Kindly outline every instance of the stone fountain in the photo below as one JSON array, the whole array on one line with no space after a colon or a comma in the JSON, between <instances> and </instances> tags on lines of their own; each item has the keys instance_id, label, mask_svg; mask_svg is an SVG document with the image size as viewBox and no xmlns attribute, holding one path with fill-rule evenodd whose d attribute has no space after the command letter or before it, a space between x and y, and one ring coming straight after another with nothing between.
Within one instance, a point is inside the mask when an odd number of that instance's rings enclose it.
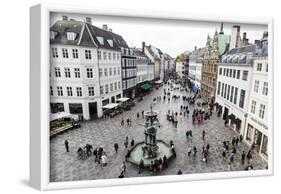
<instances>
[{"instance_id":1,"label":"stone fountain","mask_svg":"<svg viewBox=\"0 0 281 194\"><path fill-rule=\"evenodd\" d=\"M150 111L146 111L144 114L145 118L145 120L144 141L136 143L135 146L133 146L129 152L130 152L130 156L128 159L128 161L138 166L141 159L144 161L144 166L147 167L152 163L150 162L156 159L162 158L162 160L165 155L167 157L168 161L174 156L174 154L171 149L170 145L164 141L159 139L157 139L157 129L161 128L160 127L160 124L158 118L158 112L153 110L151 105Z\"/></svg>"}]
</instances>

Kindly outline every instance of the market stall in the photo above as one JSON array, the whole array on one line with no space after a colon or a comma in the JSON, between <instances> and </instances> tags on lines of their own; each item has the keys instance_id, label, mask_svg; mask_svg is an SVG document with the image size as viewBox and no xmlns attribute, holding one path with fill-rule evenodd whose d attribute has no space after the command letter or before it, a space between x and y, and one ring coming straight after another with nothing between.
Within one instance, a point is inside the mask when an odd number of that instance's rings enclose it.
<instances>
[{"instance_id":1,"label":"market stall","mask_svg":"<svg viewBox=\"0 0 281 194\"><path fill-rule=\"evenodd\" d=\"M108 104L103 106L103 115L113 117L117 115L118 114L122 113L122 112L121 108L120 108L118 103L110 103Z\"/></svg>"}]
</instances>

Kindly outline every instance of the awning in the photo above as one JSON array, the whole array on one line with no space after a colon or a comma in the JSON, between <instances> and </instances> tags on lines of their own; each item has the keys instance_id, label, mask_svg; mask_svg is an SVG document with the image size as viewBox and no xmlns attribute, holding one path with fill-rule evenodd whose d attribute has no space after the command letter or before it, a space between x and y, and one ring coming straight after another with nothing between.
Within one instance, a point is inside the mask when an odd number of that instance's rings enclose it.
<instances>
[{"instance_id":1,"label":"awning","mask_svg":"<svg viewBox=\"0 0 281 194\"><path fill-rule=\"evenodd\" d=\"M116 107L119 105L116 103L112 103L108 104L104 106L102 107L106 109L111 109Z\"/></svg>"},{"instance_id":2,"label":"awning","mask_svg":"<svg viewBox=\"0 0 281 194\"><path fill-rule=\"evenodd\" d=\"M159 81L155 81L155 84L162 84L164 82L161 80L157 80Z\"/></svg>"},{"instance_id":3,"label":"awning","mask_svg":"<svg viewBox=\"0 0 281 194\"><path fill-rule=\"evenodd\" d=\"M228 116L228 120L229 119L233 121L235 120L235 115L231 114Z\"/></svg>"},{"instance_id":4,"label":"awning","mask_svg":"<svg viewBox=\"0 0 281 194\"><path fill-rule=\"evenodd\" d=\"M124 98L120 98L115 101L119 102L124 102L128 100L129 100L129 98L123 97Z\"/></svg>"},{"instance_id":5,"label":"awning","mask_svg":"<svg viewBox=\"0 0 281 194\"><path fill-rule=\"evenodd\" d=\"M53 121L65 118L71 118L75 120L79 119L78 118L78 115L73 115L69 113L63 112L60 112L56 113L51 113L50 116L50 121Z\"/></svg>"},{"instance_id":6,"label":"awning","mask_svg":"<svg viewBox=\"0 0 281 194\"><path fill-rule=\"evenodd\" d=\"M147 83L144 84L140 87L145 90L147 90L151 88L153 86L151 84Z\"/></svg>"}]
</instances>

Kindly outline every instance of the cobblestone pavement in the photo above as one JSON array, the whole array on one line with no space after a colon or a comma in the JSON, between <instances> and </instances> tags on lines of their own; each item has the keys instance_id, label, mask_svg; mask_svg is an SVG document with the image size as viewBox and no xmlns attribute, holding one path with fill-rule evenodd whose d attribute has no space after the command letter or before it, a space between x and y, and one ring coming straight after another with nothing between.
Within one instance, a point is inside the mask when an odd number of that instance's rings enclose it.
<instances>
[{"instance_id":1,"label":"cobblestone pavement","mask_svg":"<svg viewBox=\"0 0 281 194\"><path fill-rule=\"evenodd\" d=\"M153 98L157 96L163 95L163 86L158 90L154 90L151 94L146 96L130 111L124 112L123 114L111 119L83 122L81 128L70 130L51 139L50 144L50 182L65 181L90 180L99 179L117 178L121 172L120 167L127 151L124 146L125 137L129 136L129 143L133 137L135 142L144 141L144 134L143 119L137 119L136 113L145 110L149 110ZM214 115L208 120L199 125L198 124L192 125L191 116L178 119L179 123L177 128L173 127L166 119L166 114L168 110L179 111L182 100L170 102L157 102L152 108L159 112L159 119L161 126L157 133L157 139L161 139L167 142L174 140L177 156L169 163L169 167L156 175L175 175L180 168L184 174L216 172L228 171L228 161L222 160L222 141L231 141L233 138L239 135L231 129L225 128L223 120ZM86 143L92 144L94 148L99 145L103 147L108 157L108 166L102 167L95 162L93 157L83 160L78 160L76 152L79 146L84 147ZM244 170L246 168L240 162L241 154L243 150L248 151L249 147L243 141L237 148L237 153L234 162L230 169L234 171ZM130 177L151 176L150 172L146 169L142 174L138 174L138 168L127 162L128 169L125 177ZM265 169L267 164L257 153L254 153L252 163L254 169ZM210 144L209 163L202 162L202 146L208 143ZM198 150L197 156L187 156L187 150L188 146L193 146L194 144ZM129 127L120 125L122 115L126 118L132 118L133 124ZM69 142L70 152L66 153L64 143L66 138ZM185 135L186 131L191 129L193 133L193 137L188 139ZM114 152L114 143L119 143L119 149L117 154ZM202 131L206 130L206 137L204 142L202 139ZM185 92L180 94L188 95ZM190 107L191 111L194 109Z\"/></svg>"}]
</instances>

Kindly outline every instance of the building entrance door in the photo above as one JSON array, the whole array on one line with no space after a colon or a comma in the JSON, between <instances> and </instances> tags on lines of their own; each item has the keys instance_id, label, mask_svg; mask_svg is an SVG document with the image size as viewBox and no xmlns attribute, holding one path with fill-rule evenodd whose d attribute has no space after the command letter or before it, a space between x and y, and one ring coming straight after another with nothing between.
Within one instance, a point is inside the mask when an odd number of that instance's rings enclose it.
<instances>
[{"instance_id":1,"label":"building entrance door","mask_svg":"<svg viewBox=\"0 0 281 194\"><path fill-rule=\"evenodd\" d=\"M256 129L255 131L254 140L254 147L257 152L259 152L261 144L262 137L262 133Z\"/></svg>"},{"instance_id":2,"label":"building entrance door","mask_svg":"<svg viewBox=\"0 0 281 194\"><path fill-rule=\"evenodd\" d=\"M226 106L224 109L223 118L223 120L226 120L228 116L229 110Z\"/></svg>"},{"instance_id":3,"label":"building entrance door","mask_svg":"<svg viewBox=\"0 0 281 194\"><path fill-rule=\"evenodd\" d=\"M89 103L89 109L90 119L96 119L97 117L97 102L91 102L93 103Z\"/></svg>"}]
</instances>

